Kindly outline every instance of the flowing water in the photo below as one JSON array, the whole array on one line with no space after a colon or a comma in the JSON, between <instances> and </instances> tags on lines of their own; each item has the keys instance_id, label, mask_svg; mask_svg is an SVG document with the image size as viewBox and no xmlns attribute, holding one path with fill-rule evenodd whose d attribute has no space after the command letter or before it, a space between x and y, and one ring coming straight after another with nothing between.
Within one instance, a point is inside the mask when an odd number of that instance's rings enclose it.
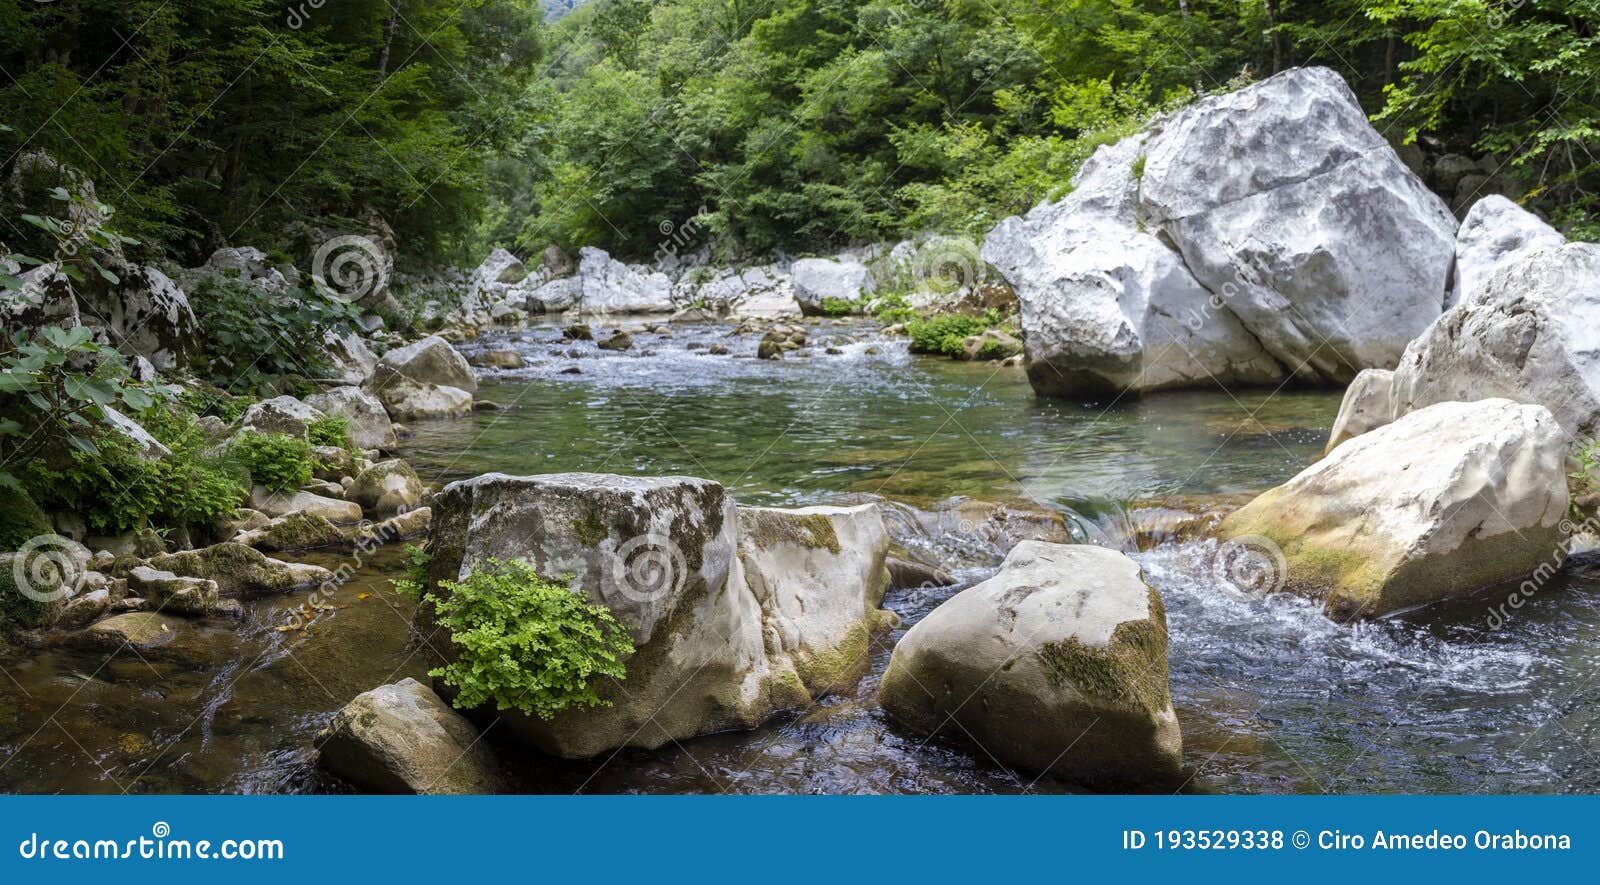
<instances>
[{"instance_id":1,"label":"flowing water","mask_svg":"<svg viewBox=\"0 0 1600 885\"><path fill-rule=\"evenodd\" d=\"M1299 599L1240 594L1213 572L1210 542L1168 540L1139 553L1126 530L1134 501L1179 507L1259 491L1290 477L1318 454L1338 404L1337 393L1293 391L1175 393L1095 407L1034 399L1021 371L917 357L860 325L811 326L811 346L778 362L752 359L757 339L722 326L674 327L669 336L636 330L633 351L609 353L589 342L561 343L554 328L497 337L468 347L516 348L527 367L489 377L478 396L504 407L457 421L419 422L403 453L426 478L442 482L493 470L522 474L573 470L705 476L722 482L744 503L789 505L883 499L897 544L943 565L962 581L954 588L891 592L885 603L911 624L956 591L991 574L1010 541L972 505L947 520L953 497L1062 514L1077 539L1125 548L1165 597L1171 633L1172 691L1184 732L1189 792L1589 792L1600 790L1600 574L1574 567L1493 630L1485 621L1494 593L1352 628L1334 625ZM409 604L389 587L400 553L392 548L370 556L307 631L278 631L301 597L252 602L244 624L197 627L160 660L58 647L0 654L0 789L31 792L212 791L261 792L341 790L309 763L316 732L348 698L379 683L427 675L408 642ZM897 733L871 700L899 630L876 639L873 671L857 689L749 731L710 736L584 763L542 763L517 786L530 792L1060 792L1074 786L1008 774L981 753Z\"/></svg>"}]
</instances>

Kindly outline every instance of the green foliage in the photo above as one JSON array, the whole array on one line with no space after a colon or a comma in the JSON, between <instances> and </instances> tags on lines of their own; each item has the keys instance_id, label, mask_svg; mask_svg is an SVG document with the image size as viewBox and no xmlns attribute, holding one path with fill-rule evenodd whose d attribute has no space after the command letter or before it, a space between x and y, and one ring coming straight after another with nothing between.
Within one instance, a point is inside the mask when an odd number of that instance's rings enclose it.
<instances>
[{"instance_id":1,"label":"green foliage","mask_svg":"<svg viewBox=\"0 0 1600 885\"><path fill-rule=\"evenodd\" d=\"M954 356L961 354L964 339L1000 325L1004 321L999 313L991 309L982 316L953 313L940 313L914 319L906 323L906 333L911 339L910 350L914 353Z\"/></svg>"},{"instance_id":2,"label":"green foliage","mask_svg":"<svg viewBox=\"0 0 1600 885\"><path fill-rule=\"evenodd\" d=\"M407 544L404 549L405 561L402 577L394 580L393 585L396 591L416 600L420 600L425 593L428 585L428 572L432 562L432 558L423 547Z\"/></svg>"},{"instance_id":3,"label":"green foliage","mask_svg":"<svg viewBox=\"0 0 1600 885\"><path fill-rule=\"evenodd\" d=\"M856 312L859 307L858 303L847 299L828 297L821 300L819 308L823 316L838 317L850 315Z\"/></svg>"},{"instance_id":4,"label":"green foliage","mask_svg":"<svg viewBox=\"0 0 1600 885\"><path fill-rule=\"evenodd\" d=\"M234 458L247 471L252 483L262 485L270 492L291 492L304 486L312 479L313 463L310 456L310 445L305 439L277 433L265 434L246 431L238 435L229 447Z\"/></svg>"},{"instance_id":5,"label":"green foliage","mask_svg":"<svg viewBox=\"0 0 1600 885\"><path fill-rule=\"evenodd\" d=\"M29 493L44 509L81 513L93 533L118 534L150 525L159 528L208 526L237 507L244 498L243 478L232 462L207 450L205 438L194 424L192 414L168 409L153 409L142 415L146 428L173 454L159 458L146 454L138 443L115 431L100 431L94 438L94 451L73 450L51 458L34 458L21 466L21 481Z\"/></svg>"},{"instance_id":6,"label":"green foliage","mask_svg":"<svg viewBox=\"0 0 1600 885\"><path fill-rule=\"evenodd\" d=\"M1581 523L1600 515L1595 509L1595 494L1600 491L1600 440L1584 440L1573 446L1572 460L1576 462L1577 469L1569 474L1570 510L1574 522Z\"/></svg>"},{"instance_id":7,"label":"green foliage","mask_svg":"<svg viewBox=\"0 0 1600 885\"><path fill-rule=\"evenodd\" d=\"M307 426L307 440L311 446L331 446L354 452L355 448L349 433L349 422L345 418L326 416L310 422Z\"/></svg>"},{"instance_id":8,"label":"green foliage","mask_svg":"<svg viewBox=\"0 0 1600 885\"><path fill-rule=\"evenodd\" d=\"M594 682L603 677L619 680L626 678L625 660L635 650L626 632L606 608L591 604L566 587L542 579L529 565L518 561L488 560L463 581L441 581L437 592L424 597L434 606L440 624L449 631L457 656L454 662L430 672L458 691L453 704L466 710L493 702L501 710L515 709L547 720L566 708L609 705L595 691Z\"/></svg>"},{"instance_id":9,"label":"green foliage","mask_svg":"<svg viewBox=\"0 0 1600 885\"><path fill-rule=\"evenodd\" d=\"M212 380L230 391L244 391L271 396L285 376L320 376L330 371L323 345L325 334L347 335L361 312L347 301L317 287L306 290L293 287L276 294L233 277L218 274L205 277L197 286L191 301L198 320L207 333L208 371Z\"/></svg>"}]
</instances>

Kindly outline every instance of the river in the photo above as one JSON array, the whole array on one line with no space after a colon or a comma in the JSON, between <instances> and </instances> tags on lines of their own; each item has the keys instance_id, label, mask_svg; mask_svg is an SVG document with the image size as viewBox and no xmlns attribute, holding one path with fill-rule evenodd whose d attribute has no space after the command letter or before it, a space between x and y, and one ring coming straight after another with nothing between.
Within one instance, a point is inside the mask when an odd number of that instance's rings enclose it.
<instances>
[{"instance_id":1,"label":"river","mask_svg":"<svg viewBox=\"0 0 1600 885\"><path fill-rule=\"evenodd\" d=\"M457 421L417 422L401 453L430 481L443 482L493 470L523 474L566 471L697 475L721 481L744 503L787 505L884 499L897 542L935 556L962 581L952 589L892 592L885 602L910 625L954 592L992 573L1005 545L973 526L929 537L916 519L955 496L1062 513L1078 539L1125 548L1165 597L1171 632L1172 691L1184 732L1188 792L1593 792L1600 789L1600 570L1570 569L1494 630L1485 621L1493 593L1351 628L1334 625L1301 599L1240 594L1211 572L1208 542L1171 540L1139 552L1125 531L1130 505L1155 499L1179 503L1261 491L1292 476L1318 455L1338 405L1337 392L1296 390L1168 394L1092 407L1034 398L1021 371L909 355L903 339L885 338L863 325L841 322L812 326L810 348L774 362L752 359L757 338L720 325L674 326L668 336L638 330L630 352L604 352L590 342L560 343L555 328L498 335L463 348L517 348L527 367L487 377L478 397L504 406ZM305 631L278 631L301 597L253 601L242 629L199 629L180 655L153 661L61 647L0 655L0 789L21 792L295 792L343 790L309 764L316 732L348 698L379 683L427 675L408 640L409 603L389 588L401 556L392 548L369 558ZM525 767L522 790L548 792L1071 792L1074 785L1012 775L978 752L900 734L883 718L872 697L898 630L876 641L872 674L855 690L747 732L716 735L582 763L542 761ZM333 567L345 560L324 555L300 557Z\"/></svg>"}]
</instances>

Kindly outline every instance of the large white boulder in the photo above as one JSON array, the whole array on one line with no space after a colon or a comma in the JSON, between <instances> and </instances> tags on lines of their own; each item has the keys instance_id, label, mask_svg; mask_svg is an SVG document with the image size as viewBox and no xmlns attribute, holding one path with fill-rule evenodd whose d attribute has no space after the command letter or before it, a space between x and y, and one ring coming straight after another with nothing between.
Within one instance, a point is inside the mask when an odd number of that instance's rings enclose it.
<instances>
[{"instance_id":1,"label":"large white boulder","mask_svg":"<svg viewBox=\"0 0 1600 885\"><path fill-rule=\"evenodd\" d=\"M1498 399L1442 403L1407 414L1390 424L1345 442L1316 464L1225 518L1219 534L1280 562L1282 588L1322 601L1329 616L1341 620L1378 616L1529 576L1544 564L1553 570L1561 561L1565 538L1561 528L1569 503L1565 466L1567 440L1555 418L1544 407Z\"/></svg>"},{"instance_id":2,"label":"large white boulder","mask_svg":"<svg viewBox=\"0 0 1600 885\"><path fill-rule=\"evenodd\" d=\"M878 695L887 714L918 734L939 734L973 743L1000 762L1036 774L1048 774L1078 782L1121 785L1170 783L1181 767L1181 734L1169 694L1165 611L1159 594L1142 581L1138 565L1119 552L1093 546L1024 541L1011 550L994 577L954 595L910 629L895 647Z\"/></svg>"},{"instance_id":3,"label":"large white boulder","mask_svg":"<svg viewBox=\"0 0 1600 885\"><path fill-rule=\"evenodd\" d=\"M1062 395L1234 383L1270 383L1289 376L1312 382L1347 382L1365 367L1393 367L1408 342L1441 314L1453 259L1455 223L1447 208L1401 161L1368 122L1348 87L1329 69L1294 69L1236 92L1201 100L1091 158L1065 199L1000 223L986 238L983 256L1005 276L1021 302L1025 343L1031 361L1030 376L1040 393Z\"/></svg>"},{"instance_id":4,"label":"large white boulder","mask_svg":"<svg viewBox=\"0 0 1600 885\"><path fill-rule=\"evenodd\" d=\"M1099 149L1075 176L1073 192L1057 203L1040 205L1024 216L1004 220L985 237L981 257L1004 275L1017 294L1029 376L1036 392L1061 397L1111 398L1125 390L1142 391L1195 385L1213 379L1221 383L1264 384L1282 377L1283 369L1226 309L1211 304L1211 295L1190 273L1179 254L1136 223L1134 163L1144 147L1142 135Z\"/></svg>"},{"instance_id":5,"label":"large white boulder","mask_svg":"<svg viewBox=\"0 0 1600 885\"><path fill-rule=\"evenodd\" d=\"M1600 435L1600 244L1572 243L1532 249L1504 263L1476 290L1445 314L1408 348L1392 376L1385 411L1353 421L1351 415L1378 394L1370 387L1348 392L1337 426L1343 439L1434 403L1501 397L1546 406L1569 435L1585 439Z\"/></svg>"},{"instance_id":6,"label":"large white boulder","mask_svg":"<svg viewBox=\"0 0 1600 885\"><path fill-rule=\"evenodd\" d=\"M499 787L497 765L475 727L443 701L430 689L410 677L398 683L382 686L360 694L339 711L318 737L320 766L361 790L372 793L441 795L494 793Z\"/></svg>"},{"instance_id":7,"label":"large white boulder","mask_svg":"<svg viewBox=\"0 0 1600 885\"><path fill-rule=\"evenodd\" d=\"M856 304L876 289L870 270L861 262L842 256L837 259L810 258L794 261L789 270L794 295L803 315L821 315L824 311L823 301L834 300Z\"/></svg>"},{"instance_id":8,"label":"large white boulder","mask_svg":"<svg viewBox=\"0 0 1600 885\"><path fill-rule=\"evenodd\" d=\"M252 404L246 409L235 423L237 429L266 434L283 434L306 439L309 425L325 417L323 413L308 403L291 396L283 395Z\"/></svg>"},{"instance_id":9,"label":"large white boulder","mask_svg":"<svg viewBox=\"0 0 1600 885\"><path fill-rule=\"evenodd\" d=\"M1393 366L1408 343L1441 313L1453 258L1456 223L1447 206L1410 171L1375 129L1340 76L1324 67L1291 70L1233 93L1204 99L1160 122L1149 137L1139 192L1141 214L1158 234L1176 245L1191 270L1292 374L1311 381L1348 382L1361 368Z\"/></svg>"},{"instance_id":10,"label":"large white boulder","mask_svg":"<svg viewBox=\"0 0 1600 885\"><path fill-rule=\"evenodd\" d=\"M389 415L380 401L358 387L344 386L308 396L305 401L306 405L328 416L342 418L347 422L351 443L360 449L394 449L398 443Z\"/></svg>"},{"instance_id":11,"label":"large white boulder","mask_svg":"<svg viewBox=\"0 0 1600 885\"><path fill-rule=\"evenodd\" d=\"M593 247L583 247L580 251L580 263L578 271L582 292L580 307L584 312L597 314L666 313L673 311L671 279L664 274L629 266L617 261L604 251Z\"/></svg>"},{"instance_id":12,"label":"large white boulder","mask_svg":"<svg viewBox=\"0 0 1600 885\"><path fill-rule=\"evenodd\" d=\"M1467 214L1457 234L1455 250L1455 283L1446 307L1476 297L1493 273L1508 262L1536 249L1564 245L1566 238L1536 216L1501 195L1490 195L1478 201Z\"/></svg>"}]
</instances>

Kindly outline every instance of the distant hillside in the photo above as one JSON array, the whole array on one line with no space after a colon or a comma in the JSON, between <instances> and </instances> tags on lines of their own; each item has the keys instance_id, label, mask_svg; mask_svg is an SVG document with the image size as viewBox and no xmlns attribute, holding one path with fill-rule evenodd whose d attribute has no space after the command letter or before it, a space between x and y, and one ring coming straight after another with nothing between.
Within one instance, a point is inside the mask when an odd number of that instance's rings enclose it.
<instances>
[{"instance_id":1,"label":"distant hillside","mask_svg":"<svg viewBox=\"0 0 1600 885\"><path fill-rule=\"evenodd\" d=\"M544 18L546 22L554 22L562 18L584 4L588 0L544 0L545 12Z\"/></svg>"}]
</instances>

